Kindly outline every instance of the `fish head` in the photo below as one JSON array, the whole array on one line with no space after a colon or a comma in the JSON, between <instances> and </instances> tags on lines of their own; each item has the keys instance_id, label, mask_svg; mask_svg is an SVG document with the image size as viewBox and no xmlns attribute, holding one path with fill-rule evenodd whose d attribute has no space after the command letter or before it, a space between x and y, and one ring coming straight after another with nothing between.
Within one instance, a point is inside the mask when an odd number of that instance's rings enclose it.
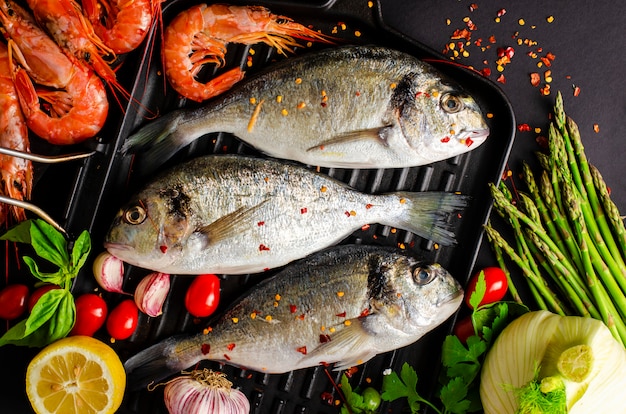
<instances>
[{"instance_id":1,"label":"fish head","mask_svg":"<svg viewBox=\"0 0 626 414\"><path fill-rule=\"evenodd\" d=\"M400 83L395 93L395 115L403 137L414 156L424 163L448 159L475 149L485 142L489 134L489 129L482 111L477 102L459 86L433 72L426 71L424 74L408 76Z\"/></svg>"},{"instance_id":2,"label":"fish head","mask_svg":"<svg viewBox=\"0 0 626 414\"><path fill-rule=\"evenodd\" d=\"M438 264L428 264L409 257L397 263L392 277L388 279L385 297L380 303L377 311L386 315L387 322L391 328L413 337L420 336L440 325L457 311L463 300L463 290L461 286L448 271Z\"/></svg>"},{"instance_id":3,"label":"fish head","mask_svg":"<svg viewBox=\"0 0 626 414\"><path fill-rule=\"evenodd\" d=\"M161 197L144 197L134 199L121 208L113 220L104 241L105 248L113 255L129 264L151 270L167 272L172 265L178 262L183 254L185 236L188 234L188 221L186 216L181 214L171 214L170 201Z\"/></svg>"}]
</instances>

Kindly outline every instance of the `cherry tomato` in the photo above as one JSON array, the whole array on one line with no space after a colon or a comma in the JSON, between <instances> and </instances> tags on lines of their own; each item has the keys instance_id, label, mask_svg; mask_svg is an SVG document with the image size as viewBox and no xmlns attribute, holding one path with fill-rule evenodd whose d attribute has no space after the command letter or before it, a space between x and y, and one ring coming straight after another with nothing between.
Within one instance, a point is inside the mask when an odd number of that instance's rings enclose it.
<instances>
[{"instance_id":1,"label":"cherry tomato","mask_svg":"<svg viewBox=\"0 0 626 414\"><path fill-rule=\"evenodd\" d=\"M53 284L46 284L34 290L30 296L28 300L28 311L31 312L35 305L44 294L51 290L60 289L60 286Z\"/></svg>"},{"instance_id":2,"label":"cherry tomato","mask_svg":"<svg viewBox=\"0 0 626 414\"><path fill-rule=\"evenodd\" d=\"M87 293L80 296L75 300L76 310L76 317L74 326L68 335L81 335L92 336L104 325L108 311L106 303L100 296L92 293Z\"/></svg>"},{"instance_id":3,"label":"cherry tomato","mask_svg":"<svg viewBox=\"0 0 626 414\"><path fill-rule=\"evenodd\" d=\"M196 317L206 317L212 314L218 306L220 297L220 281L219 277L213 274L204 274L196 276L186 292L185 301L185 307L190 314Z\"/></svg>"},{"instance_id":4,"label":"cherry tomato","mask_svg":"<svg viewBox=\"0 0 626 414\"><path fill-rule=\"evenodd\" d=\"M453 334L458 337L461 342L465 344L469 337L475 335L474 328L472 321L471 315L469 315L457 321L453 329Z\"/></svg>"},{"instance_id":5,"label":"cherry tomato","mask_svg":"<svg viewBox=\"0 0 626 414\"><path fill-rule=\"evenodd\" d=\"M110 336L118 340L128 339L134 332L138 323L139 311L133 299L125 299L116 306L110 313L106 322L106 328Z\"/></svg>"},{"instance_id":6,"label":"cherry tomato","mask_svg":"<svg viewBox=\"0 0 626 414\"><path fill-rule=\"evenodd\" d=\"M506 294L508 287L507 279L503 270L498 267L488 267L483 269L486 286L486 291L479 305L480 306L500 301ZM471 278L466 291L465 300L468 307L472 308L470 302L471 294L475 291L480 272L476 272Z\"/></svg>"},{"instance_id":7,"label":"cherry tomato","mask_svg":"<svg viewBox=\"0 0 626 414\"><path fill-rule=\"evenodd\" d=\"M29 295L29 287L23 284L9 284L0 291L0 319L12 320L16 319L23 315L27 308L27 303Z\"/></svg>"}]
</instances>

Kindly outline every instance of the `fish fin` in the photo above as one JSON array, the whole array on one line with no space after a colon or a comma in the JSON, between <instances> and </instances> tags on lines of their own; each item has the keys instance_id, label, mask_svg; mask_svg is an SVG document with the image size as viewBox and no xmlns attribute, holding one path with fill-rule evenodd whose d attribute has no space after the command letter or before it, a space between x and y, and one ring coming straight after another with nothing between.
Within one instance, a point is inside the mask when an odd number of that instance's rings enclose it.
<instances>
[{"instance_id":1,"label":"fish fin","mask_svg":"<svg viewBox=\"0 0 626 414\"><path fill-rule=\"evenodd\" d=\"M120 150L121 154L137 153L141 153L141 162L145 165L152 169L164 163L189 142L179 138L180 133L174 135L183 116L182 111L175 111L156 119L141 128L133 134L127 137Z\"/></svg>"},{"instance_id":2,"label":"fish fin","mask_svg":"<svg viewBox=\"0 0 626 414\"><path fill-rule=\"evenodd\" d=\"M457 243L450 219L452 215L464 209L470 201L470 197L462 194L446 192L425 191L427 192L399 192L393 193L407 207L391 220L393 221L382 223L410 231L418 235L441 245L453 245Z\"/></svg>"},{"instance_id":3,"label":"fish fin","mask_svg":"<svg viewBox=\"0 0 626 414\"><path fill-rule=\"evenodd\" d=\"M335 363L334 369L342 369L361 364L374 357L377 354L367 346L370 335L362 322L362 318L350 320L350 325L346 326L329 336L330 340L322 343L312 351L308 352L306 358L316 360L324 359L329 355L333 355L337 354L346 356Z\"/></svg>"},{"instance_id":4,"label":"fish fin","mask_svg":"<svg viewBox=\"0 0 626 414\"><path fill-rule=\"evenodd\" d=\"M374 140L386 147L388 146L387 136L392 126L382 126L384 127L347 132L324 141L307 149L307 152L328 150L326 149L332 149L333 145L336 145L348 142L352 142L362 140Z\"/></svg>"},{"instance_id":5,"label":"fish fin","mask_svg":"<svg viewBox=\"0 0 626 414\"><path fill-rule=\"evenodd\" d=\"M230 238L244 230L249 225L248 220L252 218L256 212L269 200L267 199L254 206L250 207L242 206L232 212L195 231L206 237L207 245Z\"/></svg>"},{"instance_id":6,"label":"fish fin","mask_svg":"<svg viewBox=\"0 0 626 414\"><path fill-rule=\"evenodd\" d=\"M170 337L134 355L124 362L124 366L127 376L127 382L129 389L138 390L145 387L151 383L155 383L175 373L185 369L192 365L195 361L191 361L188 365L178 359L174 359L170 356L176 355L174 350L178 339L177 337Z\"/></svg>"}]
</instances>

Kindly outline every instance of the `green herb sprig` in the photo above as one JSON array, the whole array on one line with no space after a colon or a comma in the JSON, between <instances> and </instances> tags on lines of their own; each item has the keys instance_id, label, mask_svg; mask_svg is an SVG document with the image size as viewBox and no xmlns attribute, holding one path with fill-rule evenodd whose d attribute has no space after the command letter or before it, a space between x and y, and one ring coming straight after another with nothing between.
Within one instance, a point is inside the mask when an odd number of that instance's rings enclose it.
<instances>
[{"instance_id":1,"label":"green herb sprig","mask_svg":"<svg viewBox=\"0 0 626 414\"><path fill-rule=\"evenodd\" d=\"M73 297L70 291L74 279L85 262L91 249L91 241L88 231L83 231L70 248L66 239L60 232L46 222L40 219L24 221L14 227L1 236L0 240L7 240L19 243L30 244L37 256L57 268L54 272L43 272L36 260L28 255L22 257L33 276L42 282L59 285L62 289L56 289L46 292L38 301L33 308L28 318L16 324L0 338L0 346L8 344L33 347L42 347L67 335L74 325L76 310Z\"/></svg>"}]
</instances>

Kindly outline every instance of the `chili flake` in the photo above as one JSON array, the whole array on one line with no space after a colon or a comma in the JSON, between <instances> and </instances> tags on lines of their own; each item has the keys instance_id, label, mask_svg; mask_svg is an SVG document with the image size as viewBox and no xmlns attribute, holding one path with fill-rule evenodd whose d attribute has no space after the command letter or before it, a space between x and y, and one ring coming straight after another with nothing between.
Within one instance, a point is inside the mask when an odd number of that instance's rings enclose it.
<instances>
[{"instance_id":1,"label":"chili flake","mask_svg":"<svg viewBox=\"0 0 626 414\"><path fill-rule=\"evenodd\" d=\"M506 9L503 8L497 11L497 17L501 17L505 15L506 13Z\"/></svg>"},{"instance_id":2,"label":"chili flake","mask_svg":"<svg viewBox=\"0 0 626 414\"><path fill-rule=\"evenodd\" d=\"M261 110L261 108L265 100L261 100L255 108L249 120L247 128L248 132L252 132L254 126L257 120ZM252 104L257 101L256 100L255 98L251 98L250 101Z\"/></svg>"},{"instance_id":3,"label":"chili flake","mask_svg":"<svg viewBox=\"0 0 626 414\"><path fill-rule=\"evenodd\" d=\"M370 227L370 225L368 224L366 224L362 226L361 229L363 231L367 231Z\"/></svg>"},{"instance_id":4,"label":"chili flake","mask_svg":"<svg viewBox=\"0 0 626 414\"><path fill-rule=\"evenodd\" d=\"M593 124L593 129L595 133L599 133L599 131L600 129L598 124L596 123Z\"/></svg>"},{"instance_id":5,"label":"chili flake","mask_svg":"<svg viewBox=\"0 0 626 414\"><path fill-rule=\"evenodd\" d=\"M373 8L374 4L373 1L368 1L368 6L369 8Z\"/></svg>"},{"instance_id":6,"label":"chili flake","mask_svg":"<svg viewBox=\"0 0 626 414\"><path fill-rule=\"evenodd\" d=\"M237 317L233 317L232 320L232 322L236 324L237 322L238 324L239 319Z\"/></svg>"},{"instance_id":7,"label":"chili flake","mask_svg":"<svg viewBox=\"0 0 626 414\"><path fill-rule=\"evenodd\" d=\"M472 12L477 9L478 9L478 5L475 3L471 3L473 4L470 4L469 8L470 12Z\"/></svg>"},{"instance_id":8,"label":"chili flake","mask_svg":"<svg viewBox=\"0 0 626 414\"><path fill-rule=\"evenodd\" d=\"M345 326L349 326L351 325L351 321L349 320L345 320L344 323Z\"/></svg>"},{"instance_id":9,"label":"chili flake","mask_svg":"<svg viewBox=\"0 0 626 414\"><path fill-rule=\"evenodd\" d=\"M320 189L321 192L323 193L327 191L327 187L326 186L322 186Z\"/></svg>"},{"instance_id":10,"label":"chili flake","mask_svg":"<svg viewBox=\"0 0 626 414\"><path fill-rule=\"evenodd\" d=\"M301 215L302 214L306 214L308 211L306 207L302 208L300 210Z\"/></svg>"},{"instance_id":11,"label":"chili flake","mask_svg":"<svg viewBox=\"0 0 626 414\"><path fill-rule=\"evenodd\" d=\"M356 37L360 37L361 36L361 32L357 30L357 31L354 32L354 34Z\"/></svg>"},{"instance_id":12,"label":"chili flake","mask_svg":"<svg viewBox=\"0 0 626 414\"><path fill-rule=\"evenodd\" d=\"M324 343L332 341L330 335L326 334L321 334L319 335L320 343Z\"/></svg>"},{"instance_id":13,"label":"chili flake","mask_svg":"<svg viewBox=\"0 0 626 414\"><path fill-rule=\"evenodd\" d=\"M270 249L270 248L263 244L260 244L259 247L259 251L269 251Z\"/></svg>"},{"instance_id":14,"label":"chili flake","mask_svg":"<svg viewBox=\"0 0 626 414\"><path fill-rule=\"evenodd\" d=\"M288 110L284 108L281 110L281 114L284 116L287 116L288 114Z\"/></svg>"},{"instance_id":15,"label":"chili flake","mask_svg":"<svg viewBox=\"0 0 626 414\"><path fill-rule=\"evenodd\" d=\"M521 26L525 25L525 20L522 18L521 18L518 20L518 24Z\"/></svg>"},{"instance_id":16,"label":"chili flake","mask_svg":"<svg viewBox=\"0 0 626 414\"><path fill-rule=\"evenodd\" d=\"M504 84L506 83L506 80L503 74L500 74L500 75L496 80L501 83Z\"/></svg>"},{"instance_id":17,"label":"chili flake","mask_svg":"<svg viewBox=\"0 0 626 414\"><path fill-rule=\"evenodd\" d=\"M223 355L226 360L230 361L232 359L226 354Z\"/></svg>"},{"instance_id":18,"label":"chili flake","mask_svg":"<svg viewBox=\"0 0 626 414\"><path fill-rule=\"evenodd\" d=\"M258 225L259 227L264 225L265 223L264 221L260 221L257 223L257 227Z\"/></svg>"},{"instance_id":19,"label":"chili flake","mask_svg":"<svg viewBox=\"0 0 626 414\"><path fill-rule=\"evenodd\" d=\"M343 297L345 293L343 291L339 291L336 293L338 297Z\"/></svg>"},{"instance_id":20,"label":"chili flake","mask_svg":"<svg viewBox=\"0 0 626 414\"><path fill-rule=\"evenodd\" d=\"M165 254L167 251L167 246L165 245L161 245L159 248L162 253Z\"/></svg>"},{"instance_id":21,"label":"chili flake","mask_svg":"<svg viewBox=\"0 0 626 414\"><path fill-rule=\"evenodd\" d=\"M579 97L580 91L580 87L576 86L574 86L573 89L573 96L577 97L578 95Z\"/></svg>"},{"instance_id":22,"label":"chili flake","mask_svg":"<svg viewBox=\"0 0 626 414\"><path fill-rule=\"evenodd\" d=\"M345 318L347 314L346 313L345 311L343 312L335 315L338 317Z\"/></svg>"},{"instance_id":23,"label":"chili flake","mask_svg":"<svg viewBox=\"0 0 626 414\"><path fill-rule=\"evenodd\" d=\"M308 354L307 353L307 349L306 346L303 346L296 349L296 350L304 355Z\"/></svg>"},{"instance_id":24,"label":"chili flake","mask_svg":"<svg viewBox=\"0 0 626 414\"><path fill-rule=\"evenodd\" d=\"M523 132L527 132L531 131L531 127L528 124L524 123L522 124L518 124L517 127L518 131Z\"/></svg>"},{"instance_id":25,"label":"chili flake","mask_svg":"<svg viewBox=\"0 0 626 414\"><path fill-rule=\"evenodd\" d=\"M204 344L204 342L201 346L201 352L203 355L207 355L210 351L210 344Z\"/></svg>"},{"instance_id":26,"label":"chili flake","mask_svg":"<svg viewBox=\"0 0 626 414\"><path fill-rule=\"evenodd\" d=\"M535 72L534 72L530 74L530 81L532 86L537 87L540 83L540 77L539 73Z\"/></svg>"},{"instance_id":27,"label":"chili flake","mask_svg":"<svg viewBox=\"0 0 626 414\"><path fill-rule=\"evenodd\" d=\"M272 317L271 315L267 315L266 314L265 319L267 322L271 322L272 321Z\"/></svg>"},{"instance_id":28,"label":"chili flake","mask_svg":"<svg viewBox=\"0 0 626 414\"><path fill-rule=\"evenodd\" d=\"M290 311L290 313L295 313L297 308L296 305L291 304L289 305Z\"/></svg>"},{"instance_id":29,"label":"chili flake","mask_svg":"<svg viewBox=\"0 0 626 414\"><path fill-rule=\"evenodd\" d=\"M212 333L212 327L208 327L204 329L203 332L204 335L208 335L211 331Z\"/></svg>"},{"instance_id":30,"label":"chili flake","mask_svg":"<svg viewBox=\"0 0 626 414\"><path fill-rule=\"evenodd\" d=\"M252 319L256 319L257 314L256 312L252 312L250 315L251 320Z\"/></svg>"},{"instance_id":31,"label":"chili flake","mask_svg":"<svg viewBox=\"0 0 626 414\"><path fill-rule=\"evenodd\" d=\"M551 15L547 17L546 20L548 23L552 23L554 20L554 16Z\"/></svg>"},{"instance_id":32,"label":"chili flake","mask_svg":"<svg viewBox=\"0 0 626 414\"><path fill-rule=\"evenodd\" d=\"M306 107L306 103L302 101L297 104L297 109L302 109Z\"/></svg>"},{"instance_id":33,"label":"chili flake","mask_svg":"<svg viewBox=\"0 0 626 414\"><path fill-rule=\"evenodd\" d=\"M302 82L302 78L296 78L295 81L296 84L301 84Z\"/></svg>"},{"instance_id":34,"label":"chili flake","mask_svg":"<svg viewBox=\"0 0 626 414\"><path fill-rule=\"evenodd\" d=\"M368 308L367 308L363 310L359 316L359 318L362 318L368 316L370 311L369 310Z\"/></svg>"},{"instance_id":35,"label":"chili flake","mask_svg":"<svg viewBox=\"0 0 626 414\"><path fill-rule=\"evenodd\" d=\"M235 347L236 346L235 343L231 343L227 345L227 349L230 351L232 351Z\"/></svg>"}]
</instances>

